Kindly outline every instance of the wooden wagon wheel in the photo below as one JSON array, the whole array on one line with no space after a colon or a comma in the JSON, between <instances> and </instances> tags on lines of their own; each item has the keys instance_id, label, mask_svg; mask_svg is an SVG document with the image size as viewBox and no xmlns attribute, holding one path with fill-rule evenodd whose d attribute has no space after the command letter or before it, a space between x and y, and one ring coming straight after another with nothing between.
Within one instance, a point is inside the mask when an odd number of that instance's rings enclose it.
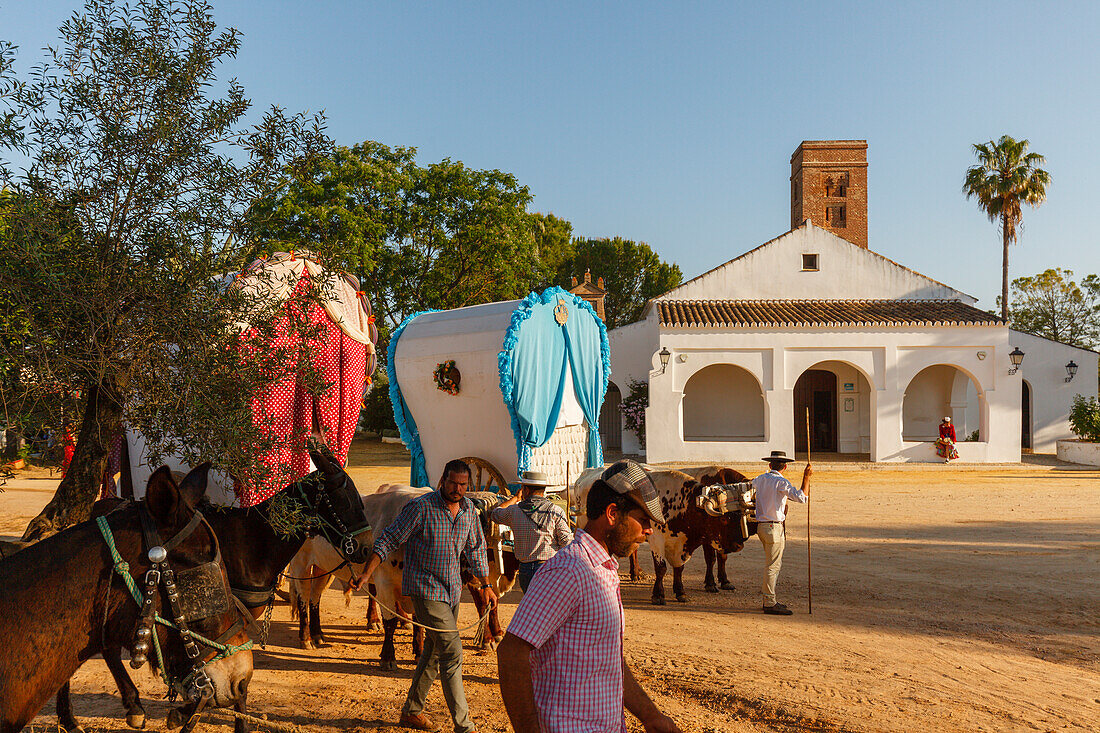
<instances>
[{"instance_id":1,"label":"wooden wagon wheel","mask_svg":"<svg viewBox=\"0 0 1100 733\"><path fill-rule=\"evenodd\" d=\"M503 475L491 462L478 457L472 456L461 459L469 465L472 473L470 490L492 492L511 497L511 492L508 487L508 482Z\"/></svg>"}]
</instances>

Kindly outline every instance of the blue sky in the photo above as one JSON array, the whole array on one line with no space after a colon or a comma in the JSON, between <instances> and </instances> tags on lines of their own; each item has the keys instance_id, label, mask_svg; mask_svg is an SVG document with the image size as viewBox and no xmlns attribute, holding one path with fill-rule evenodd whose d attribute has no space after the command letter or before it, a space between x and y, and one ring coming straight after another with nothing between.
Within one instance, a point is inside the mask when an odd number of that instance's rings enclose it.
<instances>
[{"instance_id":1,"label":"blue sky","mask_svg":"<svg viewBox=\"0 0 1100 733\"><path fill-rule=\"evenodd\" d=\"M326 112L330 134L342 145L369 139L417 147L422 163L447 157L477 168L496 168L514 173L536 196L532 208L567 218L578 235L642 239L690 278L789 229L789 157L803 139L859 138L868 140L870 248L980 298L979 305L992 309L1000 286L1000 232L960 193L963 174L973 160L970 145L1006 134L1029 138L1054 178L1045 205L1025 212L1021 243L1011 251L1012 277L1061 266L1081 274L1100 273L1100 249L1092 220L1100 166L1100 84L1097 80L1100 3L971 2L967 3L739 3L295 2L214 0L215 20L244 32L242 52L222 73L239 78L256 105ZM78 2L0 0L0 36L20 45L24 70Z\"/></svg>"}]
</instances>

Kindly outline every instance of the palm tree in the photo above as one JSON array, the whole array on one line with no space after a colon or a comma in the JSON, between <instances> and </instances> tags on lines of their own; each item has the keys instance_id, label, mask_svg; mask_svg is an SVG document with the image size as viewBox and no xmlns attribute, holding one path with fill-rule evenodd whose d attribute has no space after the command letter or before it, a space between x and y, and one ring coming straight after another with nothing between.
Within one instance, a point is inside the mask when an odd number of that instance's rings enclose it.
<instances>
[{"instance_id":1,"label":"palm tree","mask_svg":"<svg viewBox=\"0 0 1100 733\"><path fill-rule=\"evenodd\" d=\"M1036 207L1044 202L1051 175L1039 167L1046 161L1042 155L1028 152L1029 141L1025 139L1018 141L1004 134L998 141L972 145L980 163L967 169L963 190L967 198L975 198L992 223L1000 219L1003 239L1001 313L1003 320L1008 321L1008 260L1009 244L1017 240L1022 214L1021 207L1023 203Z\"/></svg>"}]
</instances>

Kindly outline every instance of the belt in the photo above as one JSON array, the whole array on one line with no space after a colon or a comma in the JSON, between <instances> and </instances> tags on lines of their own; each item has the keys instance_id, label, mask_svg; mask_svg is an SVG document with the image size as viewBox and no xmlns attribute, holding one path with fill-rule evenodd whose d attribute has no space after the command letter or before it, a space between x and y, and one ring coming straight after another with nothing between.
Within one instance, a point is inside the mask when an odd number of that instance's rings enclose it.
<instances>
[{"instance_id":1,"label":"belt","mask_svg":"<svg viewBox=\"0 0 1100 733\"><path fill-rule=\"evenodd\" d=\"M784 520L759 520L758 519L757 524L765 524L778 523L782 524Z\"/></svg>"}]
</instances>

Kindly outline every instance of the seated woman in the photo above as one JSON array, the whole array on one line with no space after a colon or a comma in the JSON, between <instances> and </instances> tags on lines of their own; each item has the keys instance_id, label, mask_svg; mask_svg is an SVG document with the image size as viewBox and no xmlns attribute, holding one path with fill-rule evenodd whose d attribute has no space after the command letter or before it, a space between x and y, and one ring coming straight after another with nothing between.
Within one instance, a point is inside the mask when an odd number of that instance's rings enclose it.
<instances>
[{"instance_id":1,"label":"seated woman","mask_svg":"<svg viewBox=\"0 0 1100 733\"><path fill-rule=\"evenodd\" d=\"M936 442L936 452L938 456L944 459L944 463L948 463L951 459L958 459L958 454L955 445L957 439L955 430L950 417L945 416L939 427L939 437Z\"/></svg>"}]
</instances>

